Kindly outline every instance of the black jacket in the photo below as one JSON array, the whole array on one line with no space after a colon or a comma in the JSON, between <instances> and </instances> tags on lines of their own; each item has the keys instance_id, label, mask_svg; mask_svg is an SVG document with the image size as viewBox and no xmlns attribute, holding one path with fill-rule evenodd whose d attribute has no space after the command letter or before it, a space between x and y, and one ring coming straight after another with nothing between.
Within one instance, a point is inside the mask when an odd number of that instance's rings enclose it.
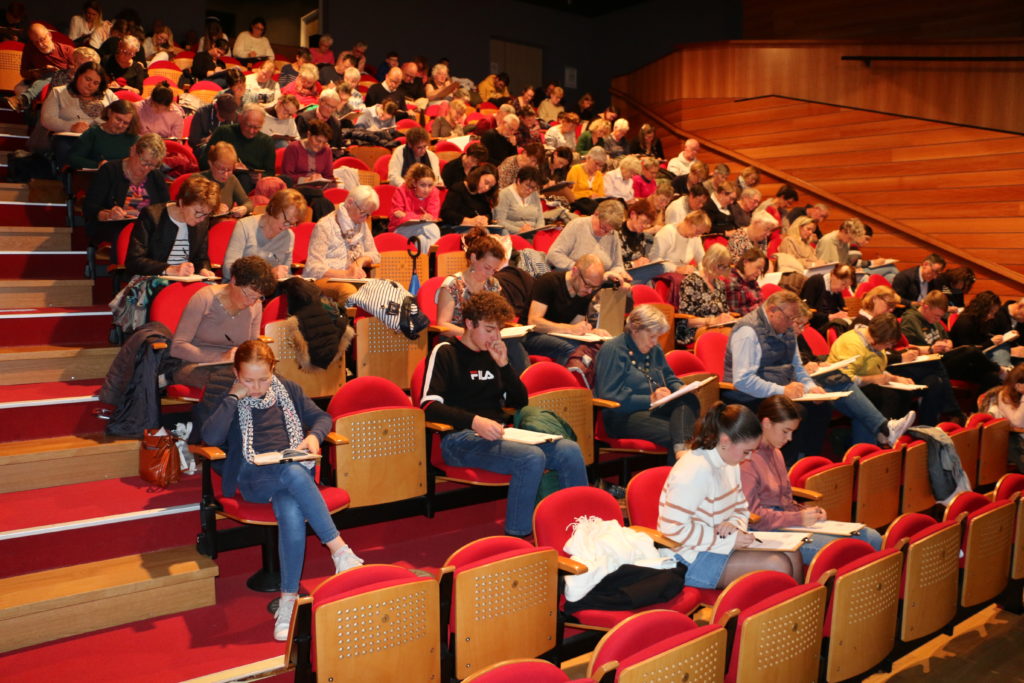
<instances>
[{"instance_id":1,"label":"black jacket","mask_svg":"<svg viewBox=\"0 0 1024 683\"><path fill-rule=\"evenodd\" d=\"M908 306L913 302L918 300L922 293L920 289L919 270L920 266L916 266L911 268L900 271L893 279L892 286L895 291L900 297L904 306ZM926 288L926 293L936 287L937 280L933 280L925 284Z\"/></svg>"},{"instance_id":2,"label":"black jacket","mask_svg":"<svg viewBox=\"0 0 1024 683\"><path fill-rule=\"evenodd\" d=\"M99 395L100 401L116 406L106 430L109 435L140 436L145 428L157 428L160 424L160 400L158 384L158 376L172 371L181 362L169 356L171 331L160 322L149 322L129 337L112 364ZM165 344L161 350L152 347L157 341Z\"/></svg>"},{"instance_id":3,"label":"black jacket","mask_svg":"<svg viewBox=\"0 0 1024 683\"><path fill-rule=\"evenodd\" d=\"M113 160L103 165L96 173L84 199L83 209L87 230L91 236L101 231L104 225L97 217L100 211L123 205L129 189L129 182L124 172L124 160ZM167 181L163 173L157 168L148 173L144 184L151 204L164 204L170 201Z\"/></svg>"},{"instance_id":4,"label":"black jacket","mask_svg":"<svg viewBox=\"0 0 1024 683\"><path fill-rule=\"evenodd\" d=\"M129 275L160 275L168 266L167 260L173 248L178 227L168 217L166 204L156 204L148 207L141 213L132 232L125 264ZM208 253L208 241L209 219L188 228L189 248L189 260L195 267L196 271L210 268Z\"/></svg>"}]
</instances>

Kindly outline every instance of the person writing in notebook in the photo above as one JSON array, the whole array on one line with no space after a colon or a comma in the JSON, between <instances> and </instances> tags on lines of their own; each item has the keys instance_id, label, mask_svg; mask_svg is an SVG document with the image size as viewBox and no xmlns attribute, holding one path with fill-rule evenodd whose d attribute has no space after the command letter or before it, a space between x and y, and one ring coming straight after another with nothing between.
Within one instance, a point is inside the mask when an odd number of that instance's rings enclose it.
<instances>
[{"instance_id":1,"label":"person writing in notebook","mask_svg":"<svg viewBox=\"0 0 1024 683\"><path fill-rule=\"evenodd\" d=\"M843 396L828 402L815 401L812 395L805 405L808 412L807 418L785 451L787 465L802 457L820 452L833 407L852 419L852 443L866 443L892 446L914 422L917 413L911 411L901 419L886 419L863 393L859 387L838 371L815 379L809 375L800 358L794 326L801 315L800 300L793 292L782 290L772 294L761 306L739 319L728 338L723 369L723 380L734 384L735 388L722 391L723 400L743 404L755 408L765 398L780 394L795 400L804 396L843 391Z\"/></svg>"},{"instance_id":2,"label":"person writing in notebook","mask_svg":"<svg viewBox=\"0 0 1024 683\"><path fill-rule=\"evenodd\" d=\"M436 344L427 362L420 405L424 408L427 420L450 425L454 429L442 435L441 448L444 461L451 466L479 468L510 476L505 531L509 535L523 537L532 534L532 513L542 475L547 469L557 473L560 487L587 486L588 480L579 444L565 438L536 445L528 445L504 439L504 429L509 418L503 408L519 409L529 404L526 388L509 362L506 347L500 336L501 325L513 317L512 307L498 293L484 292L472 296L463 307L464 334L460 338Z\"/></svg>"}]
</instances>

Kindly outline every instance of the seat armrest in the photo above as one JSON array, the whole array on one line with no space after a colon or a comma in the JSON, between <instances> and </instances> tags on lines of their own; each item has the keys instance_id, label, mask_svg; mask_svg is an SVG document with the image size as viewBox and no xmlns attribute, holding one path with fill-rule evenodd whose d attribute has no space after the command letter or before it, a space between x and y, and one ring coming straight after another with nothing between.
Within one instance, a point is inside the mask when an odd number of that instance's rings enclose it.
<instances>
[{"instance_id":1,"label":"seat armrest","mask_svg":"<svg viewBox=\"0 0 1024 683\"><path fill-rule=\"evenodd\" d=\"M598 408L611 409L618 408L621 404L617 402L609 400L597 398L592 398L592 405Z\"/></svg>"},{"instance_id":2,"label":"seat armrest","mask_svg":"<svg viewBox=\"0 0 1024 683\"><path fill-rule=\"evenodd\" d=\"M445 331L442 326L434 324L430 324L427 329L429 333L434 333L439 334Z\"/></svg>"},{"instance_id":3,"label":"seat armrest","mask_svg":"<svg viewBox=\"0 0 1024 683\"><path fill-rule=\"evenodd\" d=\"M214 461L226 459L226 453L221 449L217 447L204 445L190 445L189 448L191 453L194 455L209 461Z\"/></svg>"},{"instance_id":4,"label":"seat armrest","mask_svg":"<svg viewBox=\"0 0 1024 683\"><path fill-rule=\"evenodd\" d=\"M792 487L792 492L794 497L798 497L807 500L819 500L823 498L823 493L809 489L797 487Z\"/></svg>"},{"instance_id":5,"label":"seat armrest","mask_svg":"<svg viewBox=\"0 0 1024 683\"><path fill-rule=\"evenodd\" d=\"M438 432L445 432L454 430L453 426L442 423L427 421L424 423L426 428Z\"/></svg>"},{"instance_id":6,"label":"seat armrest","mask_svg":"<svg viewBox=\"0 0 1024 683\"><path fill-rule=\"evenodd\" d=\"M168 348L168 343L164 342L152 342L150 345L152 350L163 350Z\"/></svg>"},{"instance_id":7,"label":"seat armrest","mask_svg":"<svg viewBox=\"0 0 1024 683\"><path fill-rule=\"evenodd\" d=\"M735 390L735 385L731 382L719 381L719 388L722 389Z\"/></svg>"},{"instance_id":8,"label":"seat armrest","mask_svg":"<svg viewBox=\"0 0 1024 683\"><path fill-rule=\"evenodd\" d=\"M347 445L351 442L348 438L336 432L331 431L326 435L324 440L325 442L335 446L342 445Z\"/></svg>"},{"instance_id":9,"label":"seat armrest","mask_svg":"<svg viewBox=\"0 0 1024 683\"><path fill-rule=\"evenodd\" d=\"M261 335L257 338L261 341L267 344L270 344L274 342L274 339L268 336L264 335Z\"/></svg>"},{"instance_id":10,"label":"seat armrest","mask_svg":"<svg viewBox=\"0 0 1024 683\"><path fill-rule=\"evenodd\" d=\"M575 575L579 575L587 572L589 569L585 564L565 557L558 557L558 569L567 573Z\"/></svg>"},{"instance_id":11,"label":"seat armrest","mask_svg":"<svg viewBox=\"0 0 1024 683\"><path fill-rule=\"evenodd\" d=\"M632 525L628 528L646 535L656 544L670 549L674 549L678 548L680 544L672 540L657 530L642 526L636 525Z\"/></svg>"}]
</instances>

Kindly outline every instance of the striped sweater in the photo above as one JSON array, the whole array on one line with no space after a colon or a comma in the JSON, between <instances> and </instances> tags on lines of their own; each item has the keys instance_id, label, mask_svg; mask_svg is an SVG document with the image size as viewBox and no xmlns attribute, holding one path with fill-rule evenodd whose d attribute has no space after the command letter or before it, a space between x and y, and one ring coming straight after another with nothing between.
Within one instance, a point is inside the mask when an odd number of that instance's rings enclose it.
<instances>
[{"instance_id":1,"label":"striped sweater","mask_svg":"<svg viewBox=\"0 0 1024 683\"><path fill-rule=\"evenodd\" d=\"M725 464L716 450L695 449L687 452L673 466L660 496L658 530L680 544L678 554L687 562L692 562L700 551L728 554L733 550L737 533L721 539L714 529L720 523L730 521L739 529L747 530L748 506L742 491L739 466Z\"/></svg>"}]
</instances>

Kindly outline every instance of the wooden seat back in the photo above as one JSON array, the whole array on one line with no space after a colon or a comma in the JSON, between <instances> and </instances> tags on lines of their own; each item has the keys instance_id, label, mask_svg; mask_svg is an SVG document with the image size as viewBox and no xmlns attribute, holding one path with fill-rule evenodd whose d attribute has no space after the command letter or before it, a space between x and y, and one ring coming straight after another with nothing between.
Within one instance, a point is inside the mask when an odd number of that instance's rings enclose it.
<instances>
[{"instance_id":1,"label":"wooden seat back","mask_svg":"<svg viewBox=\"0 0 1024 683\"><path fill-rule=\"evenodd\" d=\"M959 524L951 524L945 528L909 544L905 551L904 579L899 638L906 643L936 632L952 620L957 611L959 578L959 554L961 543L961 530Z\"/></svg>"},{"instance_id":2,"label":"wooden seat back","mask_svg":"<svg viewBox=\"0 0 1024 683\"><path fill-rule=\"evenodd\" d=\"M1009 441L1011 425L1007 419L998 419L981 424L981 429L979 441L978 466L977 485L984 486L995 483L1007 472Z\"/></svg>"},{"instance_id":3,"label":"wooden seat back","mask_svg":"<svg viewBox=\"0 0 1024 683\"><path fill-rule=\"evenodd\" d=\"M427 347L427 335L422 333L417 340L411 340L387 327L377 318L370 316L358 316L355 323L356 339L354 344L357 376L379 376L389 380L404 389L409 389L409 379L418 363L426 357Z\"/></svg>"},{"instance_id":4,"label":"wooden seat back","mask_svg":"<svg viewBox=\"0 0 1024 683\"><path fill-rule=\"evenodd\" d=\"M1004 501L999 505L994 505L967 520L966 536L960 600L961 607L969 607L992 600L1002 592L1008 582L1015 525L1018 507L1015 501Z\"/></svg>"},{"instance_id":5,"label":"wooden seat back","mask_svg":"<svg viewBox=\"0 0 1024 683\"><path fill-rule=\"evenodd\" d=\"M337 446L335 450L335 468L338 485L349 493L351 500L350 507L363 507L413 498L427 494L424 414L420 408L394 408L368 410L339 417L335 422L334 431L348 439L349 443Z\"/></svg>"},{"instance_id":6,"label":"wooden seat back","mask_svg":"<svg viewBox=\"0 0 1024 683\"><path fill-rule=\"evenodd\" d=\"M804 487L821 493L822 497L816 504L825 510L828 519L839 521L852 521L853 492L854 482L854 466L850 464L842 464L811 475L805 480Z\"/></svg>"},{"instance_id":7,"label":"wooden seat back","mask_svg":"<svg viewBox=\"0 0 1024 683\"><path fill-rule=\"evenodd\" d=\"M898 516L900 504L900 486L902 470L902 449L894 449L865 458L861 457L857 461L856 485L855 494L854 520L873 528L880 528L887 525Z\"/></svg>"},{"instance_id":8,"label":"wooden seat back","mask_svg":"<svg viewBox=\"0 0 1024 683\"><path fill-rule=\"evenodd\" d=\"M935 505L936 501L933 494L928 473L928 453L927 444L922 441L917 441L906 446L904 450L902 471L903 475L903 480L900 513L925 511Z\"/></svg>"},{"instance_id":9,"label":"wooden seat back","mask_svg":"<svg viewBox=\"0 0 1024 683\"><path fill-rule=\"evenodd\" d=\"M568 423L576 434L576 439L583 456L584 463L589 466L594 462L594 414L592 393L583 387L545 391L531 395L529 399L531 406L552 411Z\"/></svg>"},{"instance_id":10,"label":"wooden seat back","mask_svg":"<svg viewBox=\"0 0 1024 683\"><path fill-rule=\"evenodd\" d=\"M297 339L301 334L295 321L279 320L270 322L266 325L265 335L271 339L269 343L278 362L274 372L279 375L297 383L309 397L316 398L333 396L346 380L344 353L339 354L326 369L310 365L307 369L300 366L297 356Z\"/></svg>"}]
</instances>

